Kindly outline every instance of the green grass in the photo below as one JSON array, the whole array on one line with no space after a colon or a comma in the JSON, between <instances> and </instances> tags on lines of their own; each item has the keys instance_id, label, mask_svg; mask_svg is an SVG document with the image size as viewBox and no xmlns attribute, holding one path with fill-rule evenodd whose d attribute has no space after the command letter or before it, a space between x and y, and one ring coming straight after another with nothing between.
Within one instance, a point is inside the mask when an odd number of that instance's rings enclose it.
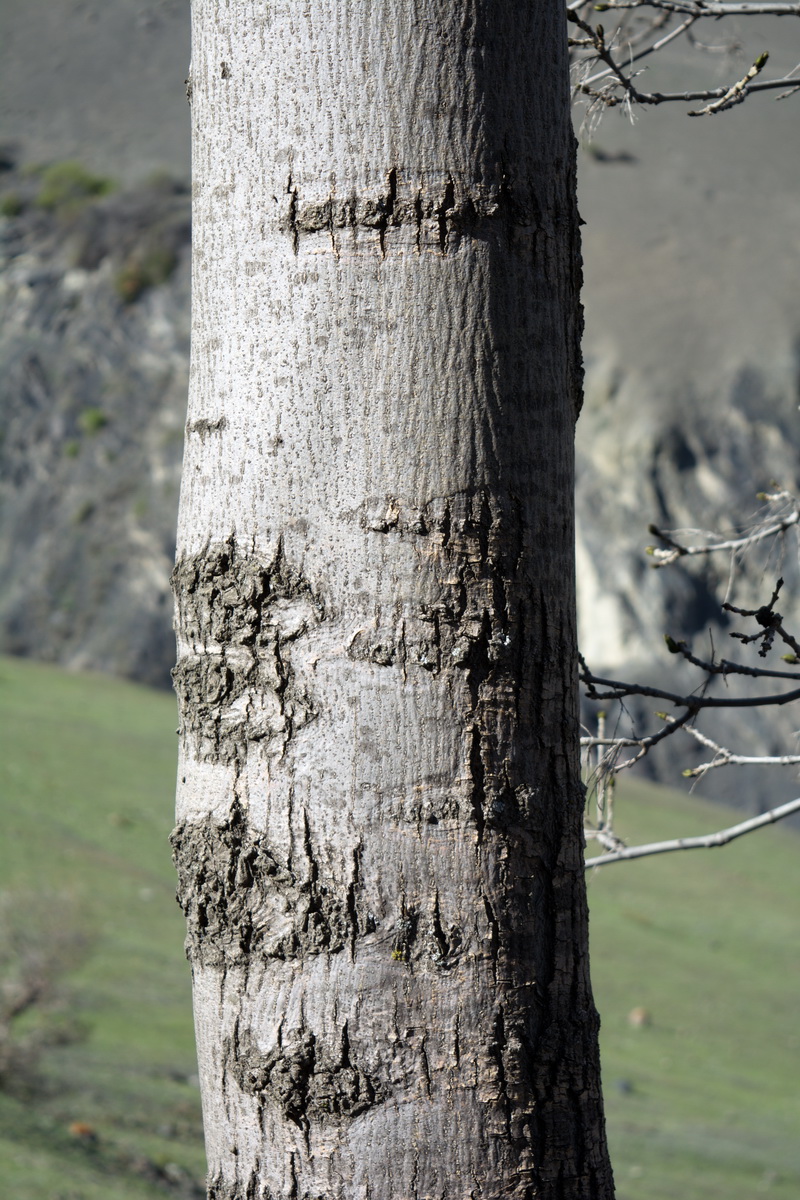
<instances>
[{"instance_id":1,"label":"green grass","mask_svg":"<svg viewBox=\"0 0 800 1200\"><path fill-rule=\"evenodd\" d=\"M602 1048L608 1126L620 1200L702 1200L800 1197L800 1088L798 1082L800 1046L800 896L797 891L800 841L791 831L775 828L756 833L724 848L681 853L600 868L589 877L593 979L603 1023ZM713 831L737 820L724 810L660 788L629 785L619 801L619 832L630 843ZM627 1021L631 1009L641 1006L651 1013L651 1024L637 1029Z\"/></svg>"},{"instance_id":2,"label":"green grass","mask_svg":"<svg viewBox=\"0 0 800 1200\"><path fill-rule=\"evenodd\" d=\"M171 696L100 676L77 675L21 660L0 659L0 798L3 836L0 840L0 877L4 891L30 893L40 882L53 902L53 921L79 921L91 938L91 953L69 979L75 1006L89 1033L85 1041L46 1052L39 1089L27 1100L0 1094L0 1191L15 1200L132 1200L169 1194L158 1182L157 1170L172 1162L200 1179L204 1172L191 1017L189 969L182 952L183 920L174 900L174 880L167 837L171 828L175 769L175 706ZM68 1132L72 1122L84 1122L97 1131L97 1145L86 1146Z\"/></svg>"},{"instance_id":3,"label":"green grass","mask_svg":"<svg viewBox=\"0 0 800 1200\"><path fill-rule=\"evenodd\" d=\"M189 980L167 838L171 826L175 761L175 707L172 697L101 676L77 675L21 660L0 659L0 877L3 889L29 893L41 882L55 902L54 919L79 920L92 936L92 952L70 978L76 1011L89 1030L87 1040L47 1053L40 1090L25 1099L0 1092L0 1195L18 1200L153 1200L168 1194L156 1175L171 1162L200 1179L203 1166L190 1011ZM796 1200L800 1193L800 1022L800 897L797 889L800 839L786 830L769 829L726 847L609 866L589 875L595 989L603 1020L602 1046L609 1129L620 1200ZM708 831L729 823L727 812L662 789L630 784L618 800L619 830L630 842ZM84 1145L68 1131L76 1120L91 1125L99 1134L96 1146ZM633 1029L627 1015L639 1005L651 1012L651 1025Z\"/></svg>"}]
</instances>

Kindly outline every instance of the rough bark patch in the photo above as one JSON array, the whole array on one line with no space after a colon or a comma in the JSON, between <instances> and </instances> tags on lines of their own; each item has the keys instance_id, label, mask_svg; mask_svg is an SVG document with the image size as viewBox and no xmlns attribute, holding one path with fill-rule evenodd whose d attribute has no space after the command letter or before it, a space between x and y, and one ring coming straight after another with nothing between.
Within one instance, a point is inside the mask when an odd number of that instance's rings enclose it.
<instances>
[{"instance_id":1,"label":"rough bark patch","mask_svg":"<svg viewBox=\"0 0 800 1200\"><path fill-rule=\"evenodd\" d=\"M207 1186L207 1200L278 1200L274 1193L264 1184L260 1182L257 1174L252 1174L246 1182L229 1182L223 1179L221 1175L213 1180L209 1180Z\"/></svg>"},{"instance_id":2,"label":"rough bark patch","mask_svg":"<svg viewBox=\"0 0 800 1200\"><path fill-rule=\"evenodd\" d=\"M380 629L371 634L361 631L348 648L349 657L387 666L399 662L407 666L419 665L434 674L460 667L475 677L475 686L492 670L510 675L516 629L512 621L513 590L520 547L508 535L515 527L516 516L482 490L434 499L420 508L397 496L370 498L361 508L360 523L367 530L420 543L420 553L433 557L438 596L435 602L423 605L399 630Z\"/></svg>"},{"instance_id":3,"label":"rough bark patch","mask_svg":"<svg viewBox=\"0 0 800 1200\"><path fill-rule=\"evenodd\" d=\"M535 677L529 666L542 660L548 635L541 627L539 586L527 568L519 504L513 497L497 498L482 489L432 499L421 507L400 496L370 497L359 513L362 528L385 537L415 542L420 557L430 560L436 585L430 597L394 628L385 625L373 630L360 630L347 648L350 658L409 672L420 668L434 676L460 676L466 685L469 706L464 715L465 759L471 781L470 812L480 839L487 824L506 826L521 822L530 803L530 789L522 784L511 747L517 742L520 720L531 730L536 698L543 690L544 679Z\"/></svg>"},{"instance_id":4,"label":"rough bark patch","mask_svg":"<svg viewBox=\"0 0 800 1200\"><path fill-rule=\"evenodd\" d=\"M173 857L178 874L177 896L187 921L186 949L189 960L206 966L220 966L246 962L253 954L262 958L292 959L323 952L336 953L350 943L359 934L354 896L358 869L355 860L351 884L338 886L321 882L307 830L302 860L290 868L279 863L271 853L263 836L249 832L239 806L235 806L227 823L219 826L211 818L181 824L172 834Z\"/></svg>"},{"instance_id":5,"label":"rough bark patch","mask_svg":"<svg viewBox=\"0 0 800 1200\"><path fill-rule=\"evenodd\" d=\"M307 1130L311 1122L353 1118L381 1101L385 1093L378 1081L352 1061L346 1022L342 1029L340 1043L334 1054L321 1046L313 1033L307 1030L296 1031L291 1037L279 1040L277 1045L267 1053L260 1051L250 1031L246 1031L226 1041L224 1050L229 1072L243 1092L257 1097L261 1102L275 1105L286 1119Z\"/></svg>"},{"instance_id":6,"label":"rough bark patch","mask_svg":"<svg viewBox=\"0 0 800 1200\"><path fill-rule=\"evenodd\" d=\"M296 683L288 648L324 617L324 606L307 581L285 561L280 545L272 562L242 551L231 537L227 542L179 560L172 575L179 643L185 649L173 673L180 713L181 731L200 760L229 763L243 760L248 744L259 742L278 755L283 752L295 732L316 717L314 700Z\"/></svg>"}]
</instances>

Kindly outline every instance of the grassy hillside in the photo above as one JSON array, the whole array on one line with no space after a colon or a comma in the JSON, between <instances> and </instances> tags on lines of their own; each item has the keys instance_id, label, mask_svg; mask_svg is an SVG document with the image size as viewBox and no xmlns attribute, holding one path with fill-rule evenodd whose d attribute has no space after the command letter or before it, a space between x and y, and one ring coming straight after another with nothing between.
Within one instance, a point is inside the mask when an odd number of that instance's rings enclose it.
<instances>
[{"instance_id":1,"label":"grassy hillside","mask_svg":"<svg viewBox=\"0 0 800 1200\"><path fill-rule=\"evenodd\" d=\"M69 980L77 1013L89 1033L84 1041L47 1052L40 1084L30 1099L0 1093L0 1193L12 1200L131 1200L191 1192L186 1175L202 1178L204 1171L191 1018L189 969L182 952L183 921L174 899L174 881L167 838L172 825L176 709L171 696L99 676L80 676L21 660L0 659L0 798L3 836L0 840L0 874L3 890L27 896L41 883L47 889L54 921L77 925L91 937L90 954ZM69 1134L75 1122L92 1126L97 1142Z\"/></svg>"},{"instance_id":2,"label":"grassy hillside","mask_svg":"<svg viewBox=\"0 0 800 1200\"><path fill-rule=\"evenodd\" d=\"M617 1173L619 1200L699 1200L751 1198L761 1194L795 1200L800 1194L800 1088L797 1081L800 1056L800 839L789 830L772 828L719 849L693 851L604 867L590 875L592 958L597 1001L603 1018L603 1065L611 1145ZM738 819L726 811L662 789L640 785L625 792L619 806L619 831L629 843L712 831ZM634 1028L627 1017L637 1007L647 1008L652 1023Z\"/></svg>"},{"instance_id":3,"label":"grassy hillside","mask_svg":"<svg viewBox=\"0 0 800 1200\"><path fill-rule=\"evenodd\" d=\"M175 712L171 697L104 677L74 675L20 660L0 659L0 877L3 888L28 897L41 881L53 920L90 933L91 953L71 975L73 1008L87 1030L86 1040L47 1052L38 1086L27 1094L0 1093L0 1179L10 1200L133 1200L188 1196L203 1170L191 1027L188 968L182 954L182 918L176 906L167 837L172 821ZM800 1196L800 1118L798 1000L800 996L800 839L787 831L769 830L726 848L606 867L590 876L594 978L603 1020L603 1055L610 1134L621 1200L750 1200L763 1194L782 1200ZM725 813L660 789L630 786L618 803L621 832L631 840L707 831L725 823ZM86 1141L69 1132L76 1121L93 1127L97 1141ZM635 1028L627 1019L634 1008L646 1008L650 1023Z\"/></svg>"}]
</instances>

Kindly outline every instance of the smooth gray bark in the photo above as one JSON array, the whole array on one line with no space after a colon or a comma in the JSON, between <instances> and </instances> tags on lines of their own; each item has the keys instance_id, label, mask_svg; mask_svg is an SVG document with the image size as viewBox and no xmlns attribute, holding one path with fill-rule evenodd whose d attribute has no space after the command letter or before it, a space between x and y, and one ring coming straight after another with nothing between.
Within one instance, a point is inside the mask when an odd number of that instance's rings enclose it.
<instances>
[{"instance_id":1,"label":"smooth gray bark","mask_svg":"<svg viewBox=\"0 0 800 1200\"><path fill-rule=\"evenodd\" d=\"M175 849L189 936L212 1197L222 1200L467 1200L611 1196L599 1085L596 1016L589 987L576 715L572 487L573 426L579 402L580 266L562 0L314 0L193 0L194 274L191 390L176 572L181 747Z\"/></svg>"}]
</instances>

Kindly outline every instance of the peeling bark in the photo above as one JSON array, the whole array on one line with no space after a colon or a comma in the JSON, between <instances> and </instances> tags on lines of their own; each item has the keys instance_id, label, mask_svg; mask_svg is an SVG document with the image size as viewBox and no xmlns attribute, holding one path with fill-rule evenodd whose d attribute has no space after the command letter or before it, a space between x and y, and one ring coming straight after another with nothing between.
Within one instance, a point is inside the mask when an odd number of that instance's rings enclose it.
<instances>
[{"instance_id":1,"label":"peeling bark","mask_svg":"<svg viewBox=\"0 0 800 1200\"><path fill-rule=\"evenodd\" d=\"M523 6L507 0L291 4L194 0L195 251L192 379L175 584L181 743L175 854L191 959L212 1198L225 1200L609 1200L613 1191L604 1138L594 1004L589 987L577 727L572 530L572 431L580 396L580 268L562 2Z\"/></svg>"}]
</instances>

